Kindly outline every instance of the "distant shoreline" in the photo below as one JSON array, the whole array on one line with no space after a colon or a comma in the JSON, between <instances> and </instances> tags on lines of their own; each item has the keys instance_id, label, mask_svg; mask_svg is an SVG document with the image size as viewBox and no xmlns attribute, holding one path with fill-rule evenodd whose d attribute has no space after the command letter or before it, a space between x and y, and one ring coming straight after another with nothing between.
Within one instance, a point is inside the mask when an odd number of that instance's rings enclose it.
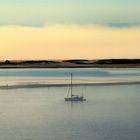
<instances>
[{"instance_id":1,"label":"distant shoreline","mask_svg":"<svg viewBox=\"0 0 140 140\"><path fill-rule=\"evenodd\" d=\"M126 65L122 64L118 65L111 64L113 65L103 65L99 64L101 65L62 65L64 66L60 65L59 66L45 65L21 65L15 66L11 65L3 66L5 65L1 66L0 65L0 69L27 69L32 68L30 69L37 68L48 68L46 69L53 68L140 68L140 65L134 65L136 64L132 65Z\"/></svg>"},{"instance_id":2,"label":"distant shoreline","mask_svg":"<svg viewBox=\"0 0 140 140\"><path fill-rule=\"evenodd\" d=\"M67 87L70 85L68 84L30 84L28 85L8 85L0 86L0 90L16 89L25 88L42 88L57 87ZM85 83L73 84L73 86L110 86L125 85L140 85L140 81L136 81L132 82L121 82L107 83Z\"/></svg>"},{"instance_id":3,"label":"distant shoreline","mask_svg":"<svg viewBox=\"0 0 140 140\"><path fill-rule=\"evenodd\" d=\"M17 69L24 68L140 68L140 59L111 59L93 60L75 59L71 60L60 60L62 61L54 60L53 61L47 60L26 60L22 61L10 60L1 61L0 64L0 69L6 69L19 68Z\"/></svg>"}]
</instances>

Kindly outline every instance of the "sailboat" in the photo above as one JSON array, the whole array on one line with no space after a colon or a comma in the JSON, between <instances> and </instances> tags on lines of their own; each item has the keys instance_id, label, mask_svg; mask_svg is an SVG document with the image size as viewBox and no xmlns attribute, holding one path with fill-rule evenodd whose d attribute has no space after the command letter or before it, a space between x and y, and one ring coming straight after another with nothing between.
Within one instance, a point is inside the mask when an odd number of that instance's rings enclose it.
<instances>
[{"instance_id":1,"label":"sailboat","mask_svg":"<svg viewBox=\"0 0 140 140\"><path fill-rule=\"evenodd\" d=\"M65 101L86 101L86 100L83 96L75 95L73 93L73 83L72 82L73 74L71 72L71 78L70 91L70 98L68 94L67 97L66 96Z\"/></svg>"}]
</instances>

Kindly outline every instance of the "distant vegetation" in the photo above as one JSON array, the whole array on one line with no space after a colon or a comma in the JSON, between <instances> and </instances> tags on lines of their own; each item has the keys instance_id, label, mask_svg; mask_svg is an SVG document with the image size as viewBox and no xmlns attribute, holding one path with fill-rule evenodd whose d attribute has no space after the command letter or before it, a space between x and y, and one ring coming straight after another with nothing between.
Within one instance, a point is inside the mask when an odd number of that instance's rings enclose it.
<instances>
[{"instance_id":1,"label":"distant vegetation","mask_svg":"<svg viewBox=\"0 0 140 140\"><path fill-rule=\"evenodd\" d=\"M32 60L20 61L16 61L12 60L14 61L10 60L4 60L6 61L1 61L1 63L0 64L5 65L3 64L7 65L11 65L24 64L46 64L53 63L57 63L57 61L53 61L43 60Z\"/></svg>"},{"instance_id":2,"label":"distant vegetation","mask_svg":"<svg viewBox=\"0 0 140 140\"><path fill-rule=\"evenodd\" d=\"M45 60L32 60L20 61L16 61L12 60L14 61L11 60L1 61L1 64L5 64L7 65L11 64L9 65L14 64L14 65L17 64L45 64L56 63L63 62L68 63L83 64L140 64L140 59L108 59L94 60L78 59L70 59L72 60L67 60L57 61L53 60L55 61Z\"/></svg>"},{"instance_id":3,"label":"distant vegetation","mask_svg":"<svg viewBox=\"0 0 140 140\"><path fill-rule=\"evenodd\" d=\"M29 60L25 61L21 61L20 63L25 64L45 64L54 63L58 63L56 61L52 61L44 60Z\"/></svg>"},{"instance_id":4,"label":"distant vegetation","mask_svg":"<svg viewBox=\"0 0 140 140\"><path fill-rule=\"evenodd\" d=\"M62 62L66 62L78 64L88 64L91 63L89 64L93 63L93 61L84 59L73 59L71 60L65 60Z\"/></svg>"},{"instance_id":5,"label":"distant vegetation","mask_svg":"<svg viewBox=\"0 0 140 140\"><path fill-rule=\"evenodd\" d=\"M78 64L140 64L140 59L109 59L95 60L89 60L79 59L75 60L77 59L73 59L71 60L64 60L64 62L68 62Z\"/></svg>"},{"instance_id":6,"label":"distant vegetation","mask_svg":"<svg viewBox=\"0 0 140 140\"><path fill-rule=\"evenodd\" d=\"M62 61L54 60L26 60L20 61L10 60L0 61L0 68L94 68L98 67L103 68L111 68L116 67L120 68L135 67L139 67L140 69L140 59L109 59L95 60L77 59L73 59L69 60L60 60Z\"/></svg>"},{"instance_id":7,"label":"distant vegetation","mask_svg":"<svg viewBox=\"0 0 140 140\"><path fill-rule=\"evenodd\" d=\"M98 60L94 63L99 64L140 64L140 59L105 59L101 60Z\"/></svg>"}]
</instances>

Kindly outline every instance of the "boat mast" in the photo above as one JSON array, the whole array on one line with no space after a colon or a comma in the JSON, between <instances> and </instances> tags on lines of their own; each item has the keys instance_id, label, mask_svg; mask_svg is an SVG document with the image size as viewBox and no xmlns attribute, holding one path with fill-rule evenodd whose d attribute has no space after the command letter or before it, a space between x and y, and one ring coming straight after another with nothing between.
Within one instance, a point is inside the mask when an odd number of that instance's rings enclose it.
<instances>
[{"instance_id":1,"label":"boat mast","mask_svg":"<svg viewBox=\"0 0 140 140\"><path fill-rule=\"evenodd\" d=\"M71 99L72 97L72 76L73 76L71 72Z\"/></svg>"}]
</instances>

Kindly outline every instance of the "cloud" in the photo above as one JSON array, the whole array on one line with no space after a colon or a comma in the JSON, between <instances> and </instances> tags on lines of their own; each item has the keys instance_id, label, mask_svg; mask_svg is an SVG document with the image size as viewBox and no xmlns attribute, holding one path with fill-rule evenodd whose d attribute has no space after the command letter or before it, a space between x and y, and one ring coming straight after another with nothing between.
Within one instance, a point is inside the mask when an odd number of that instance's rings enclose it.
<instances>
[{"instance_id":1,"label":"cloud","mask_svg":"<svg viewBox=\"0 0 140 140\"><path fill-rule=\"evenodd\" d=\"M124 27L132 26L140 24L140 7L139 9L140 1L138 0L126 0L116 0L118 1L112 0L76 0L78 1L72 0L71 1L65 0L3 0L5 1L0 1L0 25L7 25L32 26L34 27L43 26L46 21L50 23L57 24L77 24L86 25L90 24L105 25L116 27Z\"/></svg>"},{"instance_id":2,"label":"cloud","mask_svg":"<svg viewBox=\"0 0 140 140\"><path fill-rule=\"evenodd\" d=\"M88 25L51 25L39 28L34 27L12 26L0 26L0 39L1 37L0 46L0 59L63 59L82 58L88 59L111 58L140 58L140 52L140 26L135 27L123 28L113 28L104 26Z\"/></svg>"},{"instance_id":3,"label":"cloud","mask_svg":"<svg viewBox=\"0 0 140 140\"><path fill-rule=\"evenodd\" d=\"M136 26L140 26L140 22L109 22L105 24L103 24L110 27L114 27L115 29L115 27L120 28L127 28Z\"/></svg>"}]
</instances>

